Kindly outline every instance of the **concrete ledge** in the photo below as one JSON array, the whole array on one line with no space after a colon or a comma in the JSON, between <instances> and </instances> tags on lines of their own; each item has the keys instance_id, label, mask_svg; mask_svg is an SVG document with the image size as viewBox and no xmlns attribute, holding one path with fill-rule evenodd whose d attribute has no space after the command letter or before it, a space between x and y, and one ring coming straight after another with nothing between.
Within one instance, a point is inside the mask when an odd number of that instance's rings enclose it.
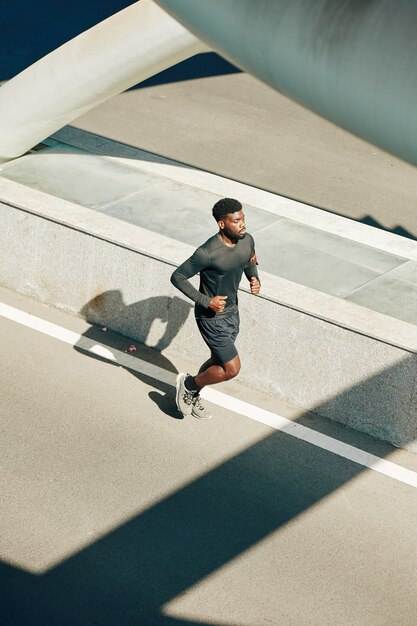
<instances>
[{"instance_id":1,"label":"concrete ledge","mask_svg":"<svg viewBox=\"0 0 417 626\"><path fill-rule=\"evenodd\" d=\"M239 343L243 366L240 378L252 386L280 396L284 400L417 452L417 394L417 327L356 305L262 273L263 297L254 297L245 291L241 292L242 328ZM1 214L0 282L5 286L112 328L160 350L185 358L194 364L206 358L206 349L195 327L190 303L180 298L168 280L173 268L194 250L187 245L3 179L0 182Z\"/></svg>"},{"instance_id":2,"label":"concrete ledge","mask_svg":"<svg viewBox=\"0 0 417 626\"><path fill-rule=\"evenodd\" d=\"M343 237L355 242L395 255L417 261L417 242L377 228L371 228L365 224L323 210L286 197L205 171L200 170L142 150L69 126L66 126L44 142L49 146L60 145L72 146L94 154L103 156L150 174L154 174L221 196L237 197L245 204L262 209L274 214L308 226L313 226L324 232Z\"/></svg>"}]
</instances>

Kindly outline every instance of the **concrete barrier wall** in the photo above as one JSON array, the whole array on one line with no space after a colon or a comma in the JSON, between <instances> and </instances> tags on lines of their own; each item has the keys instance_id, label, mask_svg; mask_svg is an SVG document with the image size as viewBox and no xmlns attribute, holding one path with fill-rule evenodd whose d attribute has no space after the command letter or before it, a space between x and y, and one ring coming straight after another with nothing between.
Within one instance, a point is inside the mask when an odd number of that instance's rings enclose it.
<instances>
[{"instance_id":1,"label":"concrete barrier wall","mask_svg":"<svg viewBox=\"0 0 417 626\"><path fill-rule=\"evenodd\" d=\"M241 327L238 343L243 365L239 378L253 387L278 395L284 400L402 447L417 451L417 330L414 326L275 277L263 275L263 297L256 297L244 290L240 291ZM169 280L174 267L193 251L190 247L117 220L31 190L30 210L24 206L25 188L9 181L1 181L2 189L0 244L0 281L2 285L115 330L162 351L189 360L191 370L207 357L207 350L195 326L192 305L173 288ZM13 205L7 198L13 193Z\"/></svg>"}]
</instances>

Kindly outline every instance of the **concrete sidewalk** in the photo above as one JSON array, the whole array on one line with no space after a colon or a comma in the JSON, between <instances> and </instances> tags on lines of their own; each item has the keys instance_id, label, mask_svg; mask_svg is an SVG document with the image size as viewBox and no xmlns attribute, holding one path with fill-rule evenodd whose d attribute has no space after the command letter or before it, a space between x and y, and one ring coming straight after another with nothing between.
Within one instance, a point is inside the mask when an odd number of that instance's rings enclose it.
<instances>
[{"instance_id":1,"label":"concrete sidewalk","mask_svg":"<svg viewBox=\"0 0 417 626\"><path fill-rule=\"evenodd\" d=\"M223 195L221 178L212 176L217 181L216 194L201 185L199 172L180 164L171 162L176 170L184 169L189 180L186 184L162 167L168 161L90 134L66 128L35 152L3 165L0 172L1 176L55 196L196 247L215 231L215 225L210 213L211 206ZM297 209L305 205L275 196L278 202L284 200L288 208L286 214L269 202L267 207L262 206L262 191L253 190L256 205L244 204L249 232L254 233L261 270L326 294L338 297L412 324L417 324L417 242L379 231L337 216L327 216L327 220L338 227L324 229L316 227L315 215L311 216L310 222L297 220ZM352 234L355 228L362 231L362 241L370 241L368 246ZM395 245L379 246L378 242L384 238ZM149 169L149 162L154 164L153 171Z\"/></svg>"}]
</instances>

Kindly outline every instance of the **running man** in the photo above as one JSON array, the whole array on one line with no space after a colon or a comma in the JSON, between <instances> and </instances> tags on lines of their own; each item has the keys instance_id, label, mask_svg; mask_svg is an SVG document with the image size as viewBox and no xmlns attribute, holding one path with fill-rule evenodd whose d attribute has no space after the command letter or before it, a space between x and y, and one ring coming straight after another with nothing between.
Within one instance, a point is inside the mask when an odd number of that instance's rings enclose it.
<instances>
[{"instance_id":1,"label":"running man","mask_svg":"<svg viewBox=\"0 0 417 626\"><path fill-rule=\"evenodd\" d=\"M197 375L178 373L176 385L176 401L179 411L185 416L192 414L195 418L206 419L212 417L201 401L200 392L203 387L232 379L239 373L241 365L239 356L235 346L235 341L239 331L238 290L243 271L249 280L251 293L258 294L260 290L260 285L253 237L246 232L245 219L241 204L238 200L227 198L217 201L211 212L219 227L219 231L198 248L171 276L171 283L195 303L195 317L198 328L211 353L210 358L201 366ZM188 280L199 272L200 284L198 291Z\"/></svg>"}]
</instances>

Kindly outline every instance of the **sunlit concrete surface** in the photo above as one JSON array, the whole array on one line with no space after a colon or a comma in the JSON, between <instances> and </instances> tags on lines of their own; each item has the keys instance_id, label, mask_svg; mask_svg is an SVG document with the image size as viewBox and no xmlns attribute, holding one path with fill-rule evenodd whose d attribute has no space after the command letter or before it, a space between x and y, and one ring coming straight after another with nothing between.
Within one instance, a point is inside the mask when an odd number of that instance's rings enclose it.
<instances>
[{"instance_id":1,"label":"sunlit concrete surface","mask_svg":"<svg viewBox=\"0 0 417 626\"><path fill-rule=\"evenodd\" d=\"M0 578L2 590L2 624L13 625L131 624L249 626L260 623L328 626L354 624L373 626L414 626L417 603L415 591L417 540L414 530L417 511L416 489L219 407L210 422L178 418L171 386L91 356L78 346L73 347L0 316L0 339L7 359L1 359L1 455L0 496L3 503L0 548ZM235 382L218 387L227 393L267 409L416 472L417 456L318 418ZM1 288L0 301L115 349L126 350L130 340ZM136 356L174 373L187 365L176 357L138 346Z\"/></svg>"},{"instance_id":2,"label":"sunlit concrete surface","mask_svg":"<svg viewBox=\"0 0 417 626\"><path fill-rule=\"evenodd\" d=\"M191 185L186 185L170 178L141 171L140 165L112 160L51 140L52 146L2 165L1 176L66 200L101 212L196 247L205 240L213 229L213 221L210 212L212 206L221 196ZM412 324L417 324L417 262L404 256L396 255L317 229L314 224L304 225L267 211L258 206L245 206L248 228L254 235L262 270L269 273L334 296L347 299L366 307Z\"/></svg>"},{"instance_id":3,"label":"sunlit concrete surface","mask_svg":"<svg viewBox=\"0 0 417 626\"><path fill-rule=\"evenodd\" d=\"M238 73L177 81L163 75L155 83L120 94L74 121L77 128L183 162L187 164L304 202L401 235L417 238L417 223L415 199L417 192L417 168L348 133L244 73Z\"/></svg>"}]
</instances>

